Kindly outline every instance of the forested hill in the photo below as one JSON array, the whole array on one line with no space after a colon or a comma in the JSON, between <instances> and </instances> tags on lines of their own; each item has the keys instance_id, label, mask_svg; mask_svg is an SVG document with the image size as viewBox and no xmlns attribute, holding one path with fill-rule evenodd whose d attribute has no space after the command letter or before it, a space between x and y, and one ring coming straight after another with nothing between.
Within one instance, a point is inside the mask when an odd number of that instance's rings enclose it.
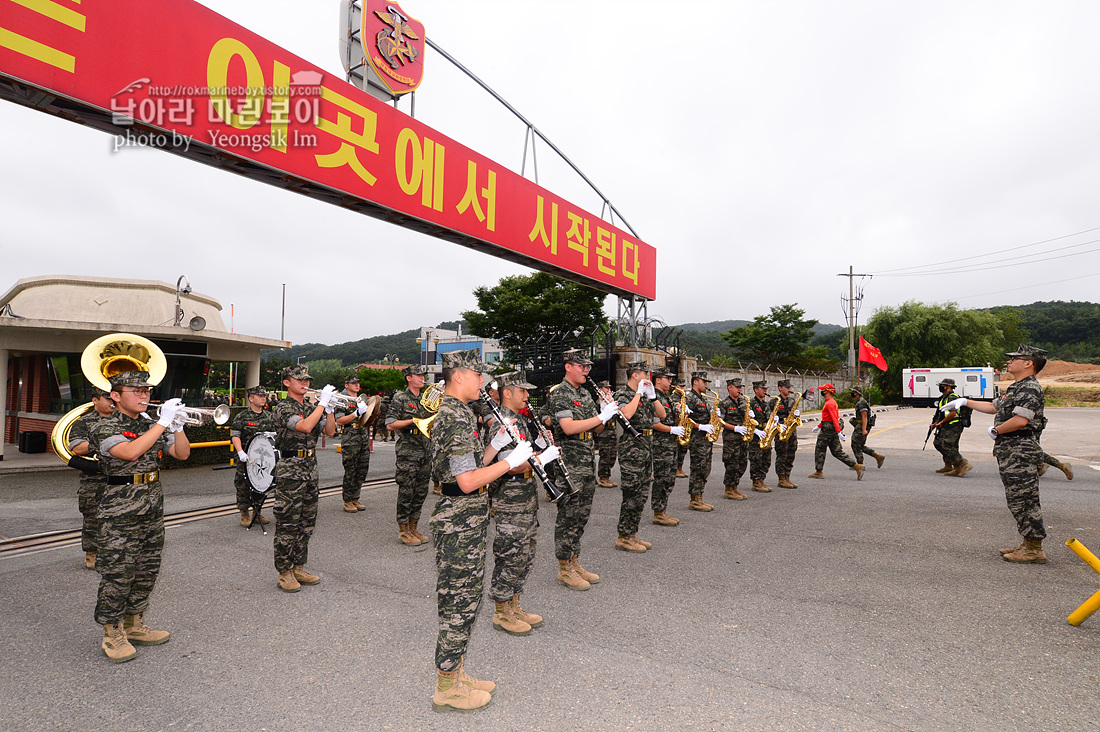
<instances>
[{"instance_id":1,"label":"forested hill","mask_svg":"<svg viewBox=\"0 0 1100 732\"><path fill-rule=\"evenodd\" d=\"M1014 310L1020 315L1020 326L1028 335L1029 343L1049 350L1053 359L1085 363L1100 363L1100 304L1076 301L1049 301L1020 306L1003 306L986 309L995 312Z\"/></svg>"}]
</instances>

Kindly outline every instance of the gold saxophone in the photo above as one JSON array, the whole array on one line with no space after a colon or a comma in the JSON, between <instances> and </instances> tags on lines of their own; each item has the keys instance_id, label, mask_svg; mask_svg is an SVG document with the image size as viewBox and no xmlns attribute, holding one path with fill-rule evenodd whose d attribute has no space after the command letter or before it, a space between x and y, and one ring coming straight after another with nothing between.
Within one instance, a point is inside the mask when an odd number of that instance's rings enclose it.
<instances>
[{"instance_id":1,"label":"gold saxophone","mask_svg":"<svg viewBox=\"0 0 1100 732\"><path fill-rule=\"evenodd\" d=\"M803 395L799 393L788 414L783 423L779 429L778 440L787 442L794 433L797 427L801 424L801 417L794 414L798 409Z\"/></svg>"},{"instance_id":2,"label":"gold saxophone","mask_svg":"<svg viewBox=\"0 0 1100 732\"><path fill-rule=\"evenodd\" d=\"M780 404L782 400L777 395L775 402L769 415L764 429L765 437L761 438L759 442L760 449L765 450L770 449L782 427L777 423L775 418Z\"/></svg>"},{"instance_id":3,"label":"gold saxophone","mask_svg":"<svg viewBox=\"0 0 1100 732\"><path fill-rule=\"evenodd\" d=\"M690 418L688 409L686 405L686 395L684 390L680 387L673 387L673 392L679 396L679 400L677 403L678 420L676 424L684 429L684 434L676 439L680 446L686 446L689 444L694 423Z\"/></svg>"},{"instance_id":4,"label":"gold saxophone","mask_svg":"<svg viewBox=\"0 0 1100 732\"><path fill-rule=\"evenodd\" d=\"M751 442L754 437L755 430L760 426L754 417L754 412L751 406L751 401L746 399L744 403L745 415L742 425L746 430L745 434L741 437L743 442Z\"/></svg>"},{"instance_id":5,"label":"gold saxophone","mask_svg":"<svg viewBox=\"0 0 1100 732\"><path fill-rule=\"evenodd\" d=\"M719 407L720 397L715 391L707 390L707 394L714 394L714 403L712 409L709 423L712 428L711 432L707 434L706 438L710 443L714 443L719 439L722 429L722 421L719 412Z\"/></svg>"}]
</instances>

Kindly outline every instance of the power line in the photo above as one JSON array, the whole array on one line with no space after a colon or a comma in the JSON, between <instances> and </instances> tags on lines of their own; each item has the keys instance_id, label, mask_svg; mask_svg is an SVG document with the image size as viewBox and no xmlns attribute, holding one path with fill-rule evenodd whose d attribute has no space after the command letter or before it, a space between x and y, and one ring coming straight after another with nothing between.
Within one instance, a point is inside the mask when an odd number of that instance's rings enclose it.
<instances>
[{"instance_id":1,"label":"power line","mask_svg":"<svg viewBox=\"0 0 1100 732\"><path fill-rule=\"evenodd\" d=\"M957 300L994 295L1037 287L1051 285L1061 284L1066 282L1098 276L1100 272L1095 272L1090 274L1069 278L1064 278L1054 281L1041 283L1037 283L1020 287L997 291L978 294L966 295L959 297L951 298Z\"/></svg>"},{"instance_id":2,"label":"power line","mask_svg":"<svg viewBox=\"0 0 1100 732\"><path fill-rule=\"evenodd\" d=\"M903 273L882 276L911 277L978 272L1028 264L1036 264L1069 257L1100 251L1100 247L1080 252L1053 257L1031 258L1039 255L1044 255L1054 252L1061 251L1100 242L1100 238L1064 247L1052 249L1042 253L1021 255L1007 258L1001 261L1008 261L1016 259L1030 258L1026 261L1009 264L984 264L964 265L959 267L935 271Z\"/></svg>"}]
</instances>

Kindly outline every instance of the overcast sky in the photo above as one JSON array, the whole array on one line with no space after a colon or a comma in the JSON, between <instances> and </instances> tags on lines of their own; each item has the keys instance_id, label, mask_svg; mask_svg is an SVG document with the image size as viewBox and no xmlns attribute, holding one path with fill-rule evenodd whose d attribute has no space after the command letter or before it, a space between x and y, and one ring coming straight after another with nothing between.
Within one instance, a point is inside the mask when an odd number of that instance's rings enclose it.
<instances>
[{"instance_id":1,"label":"overcast sky","mask_svg":"<svg viewBox=\"0 0 1100 732\"><path fill-rule=\"evenodd\" d=\"M1100 2L1037 2L738 1L407 0L401 7L425 24L428 36L494 88L569 156L616 206L640 238L657 248L657 296L648 313L670 323L751 318L793 301L821 322L842 323L848 269L876 275L865 284L860 323L879 308L912 299L977 307L1058 299L1096 300L1100 274L1100 60ZM282 283L286 284L285 336L290 341L334 343L436 324L475 306L471 289L529 269L152 149L111 152L109 135L5 102L0 110L5 142L0 148L0 292L24 276L75 274L175 281L186 274L195 290L217 298L239 333L279 338ZM524 130L517 120L429 48L424 81L416 95L416 118L515 171L522 163ZM335 0L204 0L205 5L332 73L340 76ZM543 146L538 149L539 184L598 215L601 201ZM944 263L923 271L980 270L907 277L895 270ZM989 269L1039 259L1045 262Z\"/></svg>"}]
</instances>

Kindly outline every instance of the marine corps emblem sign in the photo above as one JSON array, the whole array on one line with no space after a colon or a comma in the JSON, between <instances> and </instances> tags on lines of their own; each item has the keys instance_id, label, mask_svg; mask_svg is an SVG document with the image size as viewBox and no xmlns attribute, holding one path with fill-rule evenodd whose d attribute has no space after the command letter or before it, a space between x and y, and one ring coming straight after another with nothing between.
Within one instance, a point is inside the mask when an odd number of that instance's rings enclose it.
<instances>
[{"instance_id":1,"label":"marine corps emblem sign","mask_svg":"<svg viewBox=\"0 0 1100 732\"><path fill-rule=\"evenodd\" d=\"M361 40L368 63L394 96L414 91L422 81L424 68L425 31L423 24L409 16L397 3L384 0L364 0Z\"/></svg>"}]
</instances>

